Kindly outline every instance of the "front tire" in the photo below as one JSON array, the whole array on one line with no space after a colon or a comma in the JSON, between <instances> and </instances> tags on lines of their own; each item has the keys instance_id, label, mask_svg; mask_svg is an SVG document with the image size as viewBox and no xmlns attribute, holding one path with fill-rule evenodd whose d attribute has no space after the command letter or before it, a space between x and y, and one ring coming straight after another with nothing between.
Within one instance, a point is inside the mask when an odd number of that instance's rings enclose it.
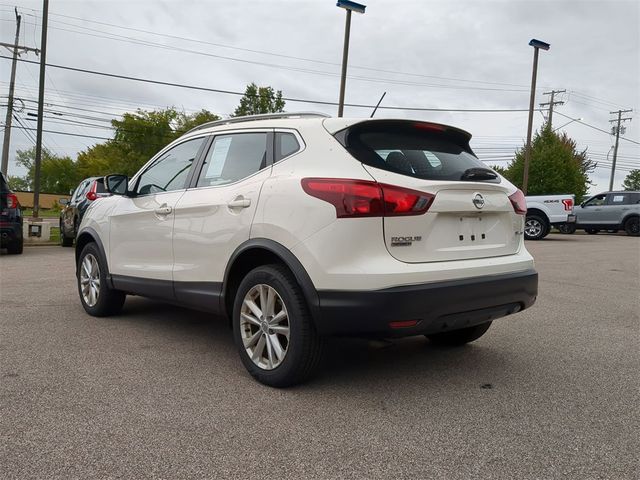
<instances>
[{"instance_id":1,"label":"front tire","mask_svg":"<svg viewBox=\"0 0 640 480\"><path fill-rule=\"evenodd\" d=\"M575 233L576 229L576 225L574 224L563 224L558 227L560 233L565 234L571 234Z\"/></svg>"},{"instance_id":2,"label":"front tire","mask_svg":"<svg viewBox=\"0 0 640 480\"><path fill-rule=\"evenodd\" d=\"M485 323L457 330L426 335L427 338L434 344L442 346L461 346L465 344L476 340L487 332L492 323L492 322Z\"/></svg>"},{"instance_id":3,"label":"front tire","mask_svg":"<svg viewBox=\"0 0 640 480\"><path fill-rule=\"evenodd\" d=\"M323 343L316 330L303 294L294 277L288 269L281 265L273 264L258 267L248 273L241 283L236 293L233 312L233 329L234 339L244 366L255 379L264 384L274 387L285 387L300 383L309 378L319 367Z\"/></svg>"},{"instance_id":4,"label":"front tire","mask_svg":"<svg viewBox=\"0 0 640 480\"><path fill-rule=\"evenodd\" d=\"M630 236L640 236L640 217L632 217L627 220L624 225L626 234Z\"/></svg>"},{"instance_id":5,"label":"front tire","mask_svg":"<svg viewBox=\"0 0 640 480\"><path fill-rule=\"evenodd\" d=\"M68 238L65 233L62 222L61 224L60 222L60 228L59 226L60 234L60 245L63 247L69 247L73 246L73 238Z\"/></svg>"},{"instance_id":6,"label":"front tire","mask_svg":"<svg viewBox=\"0 0 640 480\"><path fill-rule=\"evenodd\" d=\"M100 317L113 315L120 312L124 303L126 296L124 292L113 289L108 286L106 274L107 270L105 261L95 243L89 243L83 249L78 260L77 273L77 282L80 299L83 307L87 313L93 316Z\"/></svg>"},{"instance_id":7,"label":"front tire","mask_svg":"<svg viewBox=\"0 0 640 480\"><path fill-rule=\"evenodd\" d=\"M524 231L525 239L530 240L540 240L546 236L550 228L547 223L545 219L538 215L526 215Z\"/></svg>"}]
</instances>

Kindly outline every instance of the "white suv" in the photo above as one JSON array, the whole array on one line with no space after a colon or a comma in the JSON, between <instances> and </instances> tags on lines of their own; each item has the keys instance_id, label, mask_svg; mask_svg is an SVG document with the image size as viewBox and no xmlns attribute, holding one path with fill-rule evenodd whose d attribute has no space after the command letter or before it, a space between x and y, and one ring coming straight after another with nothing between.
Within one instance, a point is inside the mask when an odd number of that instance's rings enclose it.
<instances>
[{"instance_id":1,"label":"white suv","mask_svg":"<svg viewBox=\"0 0 640 480\"><path fill-rule=\"evenodd\" d=\"M523 219L527 209L523 193L477 160L469 146L470 134L453 127L419 121L329 118L321 114L302 113L255 116L214 122L200 126L164 148L132 178L110 174L104 184L113 195L91 204L80 226L76 249L78 288L83 307L90 315L103 316L119 312L127 294L152 297L228 316L243 364L258 381L274 386L292 385L308 377L318 364L325 335L350 335L388 337L424 335L437 344L460 345L481 337L494 319L531 307L537 296L537 274L523 241Z\"/></svg>"}]
</instances>

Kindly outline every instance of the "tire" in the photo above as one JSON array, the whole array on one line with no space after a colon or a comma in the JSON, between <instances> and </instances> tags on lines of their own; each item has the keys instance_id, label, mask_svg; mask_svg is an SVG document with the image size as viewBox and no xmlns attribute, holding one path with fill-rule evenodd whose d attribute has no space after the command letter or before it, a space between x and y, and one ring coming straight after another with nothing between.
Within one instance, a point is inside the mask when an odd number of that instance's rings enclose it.
<instances>
[{"instance_id":1,"label":"tire","mask_svg":"<svg viewBox=\"0 0 640 480\"><path fill-rule=\"evenodd\" d=\"M22 239L15 241L7 245L7 252L10 254L22 254L23 252L23 248L24 244Z\"/></svg>"},{"instance_id":2,"label":"tire","mask_svg":"<svg viewBox=\"0 0 640 480\"><path fill-rule=\"evenodd\" d=\"M538 215L532 214L526 216L525 220L525 224L524 231L525 239L530 240L539 240L543 238L549 233L550 227L545 219Z\"/></svg>"},{"instance_id":3,"label":"tire","mask_svg":"<svg viewBox=\"0 0 640 480\"><path fill-rule=\"evenodd\" d=\"M600 230L592 228L586 228L585 231L587 234L594 235L598 233L599 233Z\"/></svg>"},{"instance_id":4,"label":"tire","mask_svg":"<svg viewBox=\"0 0 640 480\"><path fill-rule=\"evenodd\" d=\"M426 335L426 336L433 344L444 346L460 346L476 340L486 333L493 322L485 323L457 330Z\"/></svg>"},{"instance_id":5,"label":"tire","mask_svg":"<svg viewBox=\"0 0 640 480\"><path fill-rule=\"evenodd\" d=\"M627 219L624 225L625 232L630 236L640 236L640 217L633 217L628 219Z\"/></svg>"},{"instance_id":6,"label":"tire","mask_svg":"<svg viewBox=\"0 0 640 480\"><path fill-rule=\"evenodd\" d=\"M258 381L266 385L279 388L290 386L303 382L314 374L320 363L324 343L316 330L303 294L292 273L283 265L273 264L258 267L248 273L239 286L235 297L232 322L234 339L243 364L249 373ZM285 315L279 322L269 324L264 317L271 318L280 316ZM269 296L273 299L271 308L263 306ZM250 307L250 301L256 308ZM290 336L285 336L285 329Z\"/></svg>"},{"instance_id":7,"label":"tire","mask_svg":"<svg viewBox=\"0 0 640 480\"><path fill-rule=\"evenodd\" d=\"M565 234L571 234L575 233L576 229L576 225L574 224L563 224L558 227L560 233Z\"/></svg>"},{"instance_id":8,"label":"tire","mask_svg":"<svg viewBox=\"0 0 640 480\"><path fill-rule=\"evenodd\" d=\"M62 223L60 223L60 228L59 226L60 232L60 245L63 247L69 247L73 246L73 238L68 238L65 233L63 227Z\"/></svg>"},{"instance_id":9,"label":"tire","mask_svg":"<svg viewBox=\"0 0 640 480\"><path fill-rule=\"evenodd\" d=\"M120 312L126 298L126 294L121 291L110 288L107 283L106 273L107 271L105 261L102 257L96 244L92 242L86 245L83 249L79 257L76 275L77 279L78 291L81 303L86 312L93 316L100 317L113 315ZM95 297L91 294L92 286L94 289ZM83 293L84 285L89 289Z\"/></svg>"}]
</instances>

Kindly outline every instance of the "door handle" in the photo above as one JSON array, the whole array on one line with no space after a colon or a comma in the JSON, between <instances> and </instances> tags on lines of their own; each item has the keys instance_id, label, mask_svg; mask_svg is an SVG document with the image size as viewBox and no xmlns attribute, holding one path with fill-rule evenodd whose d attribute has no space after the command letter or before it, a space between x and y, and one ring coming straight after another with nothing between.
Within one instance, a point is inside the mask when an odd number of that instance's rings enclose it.
<instances>
[{"instance_id":1,"label":"door handle","mask_svg":"<svg viewBox=\"0 0 640 480\"><path fill-rule=\"evenodd\" d=\"M172 211L172 207L165 204L160 207L154 210L157 215L164 216L170 214Z\"/></svg>"},{"instance_id":2,"label":"door handle","mask_svg":"<svg viewBox=\"0 0 640 480\"><path fill-rule=\"evenodd\" d=\"M238 196L227 204L229 208L248 208L251 204L251 199L247 198L245 198L242 196Z\"/></svg>"}]
</instances>

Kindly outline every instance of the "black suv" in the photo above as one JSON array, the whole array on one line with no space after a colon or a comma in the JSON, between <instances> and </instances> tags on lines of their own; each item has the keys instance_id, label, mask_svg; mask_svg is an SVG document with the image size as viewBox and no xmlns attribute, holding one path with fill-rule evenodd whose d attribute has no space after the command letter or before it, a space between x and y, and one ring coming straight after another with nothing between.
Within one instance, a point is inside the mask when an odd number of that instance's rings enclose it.
<instances>
[{"instance_id":1,"label":"black suv","mask_svg":"<svg viewBox=\"0 0 640 480\"><path fill-rule=\"evenodd\" d=\"M6 180L4 174L0 173L0 248L7 248L9 254L21 254L23 251L23 219L18 198L10 189Z\"/></svg>"},{"instance_id":2,"label":"black suv","mask_svg":"<svg viewBox=\"0 0 640 480\"><path fill-rule=\"evenodd\" d=\"M111 194L105 192L103 177L89 177L81 182L74 192L70 200L61 199L60 202L63 206L60 216L60 242L62 246L68 247L72 246L77 233L78 228L86 210L91 203L97 199Z\"/></svg>"}]
</instances>

